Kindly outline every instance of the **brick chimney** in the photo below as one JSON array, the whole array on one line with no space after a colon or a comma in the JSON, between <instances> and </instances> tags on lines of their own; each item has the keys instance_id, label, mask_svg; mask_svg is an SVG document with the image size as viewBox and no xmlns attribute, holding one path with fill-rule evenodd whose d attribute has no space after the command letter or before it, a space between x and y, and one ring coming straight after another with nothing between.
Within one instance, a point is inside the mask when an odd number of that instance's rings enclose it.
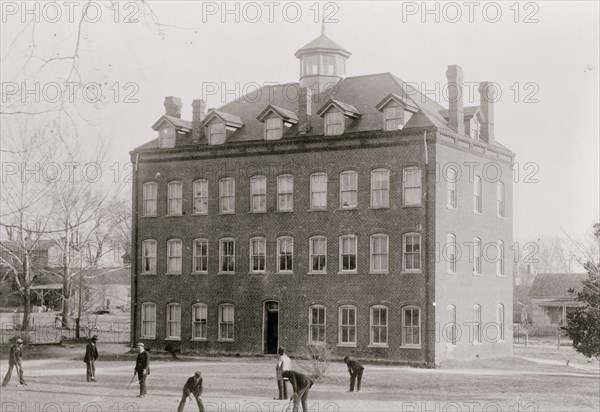
<instances>
[{"instance_id":1,"label":"brick chimney","mask_svg":"<svg viewBox=\"0 0 600 412\"><path fill-rule=\"evenodd\" d=\"M174 117L181 118L181 113L182 103L180 98L171 96L167 96L164 101L165 111L166 115Z\"/></svg>"},{"instance_id":2,"label":"brick chimney","mask_svg":"<svg viewBox=\"0 0 600 412\"><path fill-rule=\"evenodd\" d=\"M203 128L201 127L201 123L205 116L206 112L206 101L199 99L195 99L192 103L192 141L196 143L200 141L203 136Z\"/></svg>"},{"instance_id":3,"label":"brick chimney","mask_svg":"<svg viewBox=\"0 0 600 412\"><path fill-rule=\"evenodd\" d=\"M460 134L465 134L464 120L463 99L463 71L461 67L457 65L452 65L447 67L446 75L448 82L449 114L449 126Z\"/></svg>"},{"instance_id":4,"label":"brick chimney","mask_svg":"<svg viewBox=\"0 0 600 412\"><path fill-rule=\"evenodd\" d=\"M480 137L490 145L494 144L495 140L494 129L494 103L496 99L496 89L493 82L485 81L480 83L478 88L480 95L480 107L485 119L480 132Z\"/></svg>"},{"instance_id":5,"label":"brick chimney","mask_svg":"<svg viewBox=\"0 0 600 412\"><path fill-rule=\"evenodd\" d=\"M311 89L306 87L302 87L299 89L298 102L298 110L297 114L298 118L298 130L300 135L304 135L311 130L311 122L310 118L312 110L312 97L313 93Z\"/></svg>"}]
</instances>

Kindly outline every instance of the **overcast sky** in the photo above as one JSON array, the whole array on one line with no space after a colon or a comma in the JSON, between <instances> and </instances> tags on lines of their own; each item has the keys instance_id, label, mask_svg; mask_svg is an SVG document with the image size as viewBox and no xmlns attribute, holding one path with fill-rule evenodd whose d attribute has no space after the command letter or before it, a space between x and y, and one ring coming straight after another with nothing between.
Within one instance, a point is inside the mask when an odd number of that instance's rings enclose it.
<instances>
[{"instance_id":1,"label":"overcast sky","mask_svg":"<svg viewBox=\"0 0 600 412\"><path fill-rule=\"evenodd\" d=\"M234 93L253 90L255 84L298 81L299 66L293 52L319 35L325 9L327 35L353 53L347 64L347 76L391 72L405 81L416 83L447 107L439 91L446 81L445 74L448 65L457 64L463 67L466 82L495 81L503 93L496 105L495 125L496 139L516 153L518 175L514 188L514 239L531 239L542 235L581 234L599 219L599 9L598 2L532 2L515 5L511 2L483 2L427 3L427 14L422 2L300 2L291 4L283 2L228 3L229 13L225 13L221 2L150 2L158 19L165 26L159 35L154 25L145 22L115 23L108 9L103 9L97 21L84 26L81 59L82 72L87 78L104 81L107 92L120 90L117 102L103 107L96 115L103 121L85 137L92 140L99 133L109 136L112 143L111 157L117 162L127 162L130 150L154 138L153 124L163 112L163 96L174 95L183 99L183 118L191 119L191 99L206 97L209 107L216 107L234 98ZM35 47L51 50L72 47L75 24L69 24L65 15L56 23L44 22L53 15L47 9L36 30L46 35ZM18 62L6 58L10 43L24 26L28 16L8 14L3 8L2 49L3 82L13 78ZM121 2L121 22L126 15L135 21L137 8ZM479 104L476 92L473 101L465 101L465 105ZM208 96L204 92L216 88L216 93Z\"/></svg>"}]
</instances>

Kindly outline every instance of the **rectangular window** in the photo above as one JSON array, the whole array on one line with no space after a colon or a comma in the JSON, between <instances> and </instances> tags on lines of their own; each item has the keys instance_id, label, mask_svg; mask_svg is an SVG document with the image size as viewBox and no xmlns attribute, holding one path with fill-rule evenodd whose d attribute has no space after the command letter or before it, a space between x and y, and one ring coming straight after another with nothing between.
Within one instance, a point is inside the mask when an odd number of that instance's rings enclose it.
<instances>
[{"instance_id":1,"label":"rectangular window","mask_svg":"<svg viewBox=\"0 0 600 412\"><path fill-rule=\"evenodd\" d=\"M388 273L388 258L389 254L388 245L388 236L383 234L379 234L371 236L371 272L377 272Z\"/></svg>"},{"instance_id":2,"label":"rectangular window","mask_svg":"<svg viewBox=\"0 0 600 412\"><path fill-rule=\"evenodd\" d=\"M281 139L282 135L282 119L277 117L272 118L267 118L265 124L265 140L276 140Z\"/></svg>"},{"instance_id":3,"label":"rectangular window","mask_svg":"<svg viewBox=\"0 0 600 412\"><path fill-rule=\"evenodd\" d=\"M344 236L340 238L340 265L342 272L352 272L356 271L357 267L356 265L357 261L357 236Z\"/></svg>"},{"instance_id":4,"label":"rectangular window","mask_svg":"<svg viewBox=\"0 0 600 412\"><path fill-rule=\"evenodd\" d=\"M146 240L142 242L142 273L149 274L156 274L156 240Z\"/></svg>"},{"instance_id":5,"label":"rectangular window","mask_svg":"<svg viewBox=\"0 0 600 412\"><path fill-rule=\"evenodd\" d=\"M420 205L422 196L421 191L421 169L416 166L410 166L403 169L404 195L404 205Z\"/></svg>"},{"instance_id":6,"label":"rectangular window","mask_svg":"<svg viewBox=\"0 0 600 412\"><path fill-rule=\"evenodd\" d=\"M208 180L197 180L193 182L193 214L208 214Z\"/></svg>"},{"instance_id":7,"label":"rectangular window","mask_svg":"<svg viewBox=\"0 0 600 412\"><path fill-rule=\"evenodd\" d=\"M505 217L505 194L504 185L502 182L498 182L497 185L497 215L500 217Z\"/></svg>"},{"instance_id":8,"label":"rectangular window","mask_svg":"<svg viewBox=\"0 0 600 412\"><path fill-rule=\"evenodd\" d=\"M310 343L326 343L326 316L325 318L326 311L324 307L320 306L314 306L310 308L310 333L309 337Z\"/></svg>"},{"instance_id":9,"label":"rectangular window","mask_svg":"<svg viewBox=\"0 0 600 412\"><path fill-rule=\"evenodd\" d=\"M207 306L204 304L197 304L192 307L192 322L193 320L192 329L192 340L203 340L207 339Z\"/></svg>"},{"instance_id":10,"label":"rectangular window","mask_svg":"<svg viewBox=\"0 0 600 412\"><path fill-rule=\"evenodd\" d=\"M505 340L504 331L504 305L500 304L499 304L497 308L497 312L498 334L498 339L499 341L503 341Z\"/></svg>"},{"instance_id":11,"label":"rectangular window","mask_svg":"<svg viewBox=\"0 0 600 412\"><path fill-rule=\"evenodd\" d=\"M225 178L220 180L219 185L219 201L220 205L219 207L220 213L235 213L235 182L233 178Z\"/></svg>"},{"instance_id":12,"label":"rectangular window","mask_svg":"<svg viewBox=\"0 0 600 412\"><path fill-rule=\"evenodd\" d=\"M253 176L250 181L251 195L251 212L266 212L266 176Z\"/></svg>"},{"instance_id":13,"label":"rectangular window","mask_svg":"<svg viewBox=\"0 0 600 412\"><path fill-rule=\"evenodd\" d=\"M143 184L143 206L144 216L157 216L157 184L153 182Z\"/></svg>"},{"instance_id":14,"label":"rectangular window","mask_svg":"<svg viewBox=\"0 0 600 412\"><path fill-rule=\"evenodd\" d=\"M324 173L315 173L310 176L311 203L311 209L315 210L320 209L327 209L327 175Z\"/></svg>"},{"instance_id":15,"label":"rectangular window","mask_svg":"<svg viewBox=\"0 0 600 412\"><path fill-rule=\"evenodd\" d=\"M169 182L168 185L168 215L182 215L182 182Z\"/></svg>"},{"instance_id":16,"label":"rectangular window","mask_svg":"<svg viewBox=\"0 0 600 412\"><path fill-rule=\"evenodd\" d=\"M473 209L475 213L482 213L482 182L480 177L479 176L475 176L473 184Z\"/></svg>"},{"instance_id":17,"label":"rectangular window","mask_svg":"<svg viewBox=\"0 0 600 412\"><path fill-rule=\"evenodd\" d=\"M349 345L356 346L356 308L354 307L344 306L339 308L339 345Z\"/></svg>"},{"instance_id":18,"label":"rectangular window","mask_svg":"<svg viewBox=\"0 0 600 412\"><path fill-rule=\"evenodd\" d=\"M208 269L208 239L195 239L193 245L193 273L207 273Z\"/></svg>"},{"instance_id":19,"label":"rectangular window","mask_svg":"<svg viewBox=\"0 0 600 412\"><path fill-rule=\"evenodd\" d=\"M482 272L481 248L481 240L478 238L474 238L473 243L474 243L473 256L474 261L473 262L473 270L474 274L481 274Z\"/></svg>"},{"instance_id":20,"label":"rectangular window","mask_svg":"<svg viewBox=\"0 0 600 412\"><path fill-rule=\"evenodd\" d=\"M420 346L420 308L405 308L403 311L403 346Z\"/></svg>"},{"instance_id":21,"label":"rectangular window","mask_svg":"<svg viewBox=\"0 0 600 412\"><path fill-rule=\"evenodd\" d=\"M421 236L418 234L408 234L403 237L403 271L421 271Z\"/></svg>"},{"instance_id":22,"label":"rectangular window","mask_svg":"<svg viewBox=\"0 0 600 412\"><path fill-rule=\"evenodd\" d=\"M384 109L385 123L385 131L401 130L403 128L404 124L402 117L404 109L400 106L389 106Z\"/></svg>"},{"instance_id":23,"label":"rectangular window","mask_svg":"<svg viewBox=\"0 0 600 412\"><path fill-rule=\"evenodd\" d=\"M454 169L449 168L446 173L447 195L447 207L449 208L456 209L457 205L456 180L457 174Z\"/></svg>"},{"instance_id":24,"label":"rectangular window","mask_svg":"<svg viewBox=\"0 0 600 412\"><path fill-rule=\"evenodd\" d=\"M313 273L326 273L327 251L327 239L324 237L314 237L310 239L310 271Z\"/></svg>"},{"instance_id":25,"label":"rectangular window","mask_svg":"<svg viewBox=\"0 0 600 412\"><path fill-rule=\"evenodd\" d=\"M234 307L231 305L220 305L219 308L219 341L234 341Z\"/></svg>"},{"instance_id":26,"label":"rectangular window","mask_svg":"<svg viewBox=\"0 0 600 412\"><path fill-rule=\"evenodd\" d=\"M385 208L389 207L389 171L381 169L372 171L371 176L371 208Z\"/></svg>"},{"instance_id":27,"label":"rectangular window","mask_svg":"<svg viewBox=\"0 0 600 412\"><path fill-rule=\"evenodd\" d=\"M499 276L503 276L505 275L504 270L504 245L502 241L497 242L497 253L496 270L496 274Z\"/></svg>"},{"instance_id":28,"label":"rectangular window","mask_svg":"<svg viewBox=\"0 0 600 412\"><path fill-rule=\"evenodd\" d=\"M457 339L457 335L456 312L456 307L453 305L449 305L447 308L447 314L448 326L444 331L445 335L444 337L448 343L452 345L456 345Z\"/></svg>"},{"instance_id":29,"label":"rectangular window","mask_svg":"<svg viewBox=\"0 0 600 412\"><path fill-rule=\"evenodd\" d=\"M294 249L293 239L290 237L283 237L278 239L278 272L291 272L293 269L293 259Z\"/></svg>"},{"instance_id":30,"label":"rectangular window","mask_svg":"<svg viewBox=\"0 0 600 412\"><path fill-rule=\"evenodd\" d=\"M167 307L167 328L166 339L180 339L181 335L181 308L179 304L168 304Z\"/></svg>"},{"instance_id":31,"label":"rectangular window","mask_svg":"<svg viewBox=\"0 0 600 412\"><path fill-rule=\"evenodd\" d=\"M181 240L169 240L167 243L167 274L182 274L182 244Z\"/></svg>"},{"instance_id":32,"label":"rectangular window","mask_svg":"<svg viewBox=\"0 0 600 412\"><path fill-rule=\"evenodd\" d=\"M251 272L265 272L266 256L266 242L264 238L254 238L250 240L250 262Z\"/></svg>"},{"instance_id":33,"label":"rectangular window","mask_svg":"<svg viewBox=\"0 0 600 412\"><path fill-rule=\"evenodd\" d=\"M340 175L340 190L341 208L357 208L357 173L352 171L342 172Z\"/></svg>"},{"instance_id":34,"label":"rectangular window","mask_svg":"<svg viewBox=\"0 0 600 412\"><path fill-rule=\"evenodd\" d=\"M549 307L548 310L550 317L550 323L554 324L558 324L559 322L559 314L560 308L558 307Z\"/></svg>"},{"instance_id":35,"label":"rectangular window","mask_svg":"<svg viewBox=\"0 0 600 412\"><path fill-rule=\"evenodd\" d=\"M325 115L325 134L328 136L339 135L343 134L344 130L344 115L340 112L330 112Z\"/></svg>"},{"instance_id":36,"label":"rectangular window","mask_svg":"<svg viewBox=\"0 0 600 412\"><path fill-rule=\"evenodd\" d=\"M155 338L156 334L156 305L153 303L143 303L141 313L142 323L141 338Z\"/></svg>"},{"instance_id":37,"label":"rectangular window","mask_svg":"<svg viewBox=\"0 0 600 412\"><path fill-rule=\"evenodd\" d=\"M283 211L293 211L293 189L294 179L293 175L281 175L277 177L278 191L278 210Z\"/></svg>"},{"instance_id":38,"label":"rectangular window","mask_svg":"<svg viewBox=\"0 0 600 412\"><path fill-rule=\"evenodd\" d=\"M219 268L220 273L235 273L235 243L233 239L220 239L219 258Z\"/></svg>"},{"instance_id":39,"label":"rectangular window","mask_svg":"<svg viewBox=\"0 0 600 412\"><path fill-rule=\"evenodd\" d=\"M442 256L446 259L447 263L447 272L452 274L456 273L457 268L456 249L456 237L452 234L447 234L447 240L446 244L442 252Z\"/></svg>"},{"instance_id":40,"label":"rectangular window","mask_svg":"<svg viewBox=\"0 0 600 412\"><path fill-rule=\"evenodd\" d=\"M213 145L217 144L221 144L225 143L226 137L226 131L225 124L221 122L214 122L209 125L209 143Z\"/></svg>"},{"instance_id":41,"label":"rectangular window","mask_svg":"<svg viewBox=\"0 0 600 412\"><path fill-rule=\"evenodd\" d=\"M473 335L474 343L481 343L481 308L478 304L473 307Z\"/></svg>"},{"instance_id":42,"label":"rectangular window","mask_svg":"<svg viewBox=\"0 0 600 412\"><path fill-rule=\"evenodd\" d=\"M371 326L370 341L371 345L378 346L388 346L388 314L387 307L371 307Z\"/></svg>"}]
</instances>

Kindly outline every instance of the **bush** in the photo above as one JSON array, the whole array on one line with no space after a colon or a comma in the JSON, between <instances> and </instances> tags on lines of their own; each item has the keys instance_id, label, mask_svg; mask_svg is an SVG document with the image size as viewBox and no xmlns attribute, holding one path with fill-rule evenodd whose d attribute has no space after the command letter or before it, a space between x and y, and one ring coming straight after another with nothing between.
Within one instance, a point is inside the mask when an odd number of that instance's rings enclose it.
<instances>
[{"instance_id":1,"label":"bush","mask_svg":"<svg viewBox=\"0 0 600 412\"><path fill-rule=\"evenodd\" d=\"M332 347L324 343L317 344L310 344L306 345L303 355L304 360L299 360L296 362L298 366L310 374L311 377L317 381L322 380L325 376L326 372L329 367L333 349Z\"/></svg>"},{"instance_id":2,"label":"bush","mask_svg":"<svg viewBox=\"0 0 600 412\"><path fill-rule=\"evenodd\" d=\"M24 343L24 345L28 345L32 343L31 337L29 334L25 333L21 333L13 336L9 339L9 343L11 344L15 344L17 339L22 339Z\"/></svg>"}]
</instances>

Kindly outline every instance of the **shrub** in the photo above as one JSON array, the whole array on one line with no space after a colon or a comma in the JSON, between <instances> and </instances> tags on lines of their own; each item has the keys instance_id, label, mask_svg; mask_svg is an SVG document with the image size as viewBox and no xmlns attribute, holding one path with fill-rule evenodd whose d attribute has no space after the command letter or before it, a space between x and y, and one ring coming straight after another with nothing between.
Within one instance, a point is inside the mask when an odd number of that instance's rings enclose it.
<instances>
[{"instance_id":1,"label":"shrub","mask_svg":"<svg viewBox=\"0 0 600 412\"><path fill-rule=\"evenodd\" d=\"M309 373L311 377L317 381L322 380L325 376L326 372L329 367L333 349L332 347L324 343L320 343L316 344L307 344L302 355L303 360L296 361L299 367Z\"/></svg>"}]
</instances>

